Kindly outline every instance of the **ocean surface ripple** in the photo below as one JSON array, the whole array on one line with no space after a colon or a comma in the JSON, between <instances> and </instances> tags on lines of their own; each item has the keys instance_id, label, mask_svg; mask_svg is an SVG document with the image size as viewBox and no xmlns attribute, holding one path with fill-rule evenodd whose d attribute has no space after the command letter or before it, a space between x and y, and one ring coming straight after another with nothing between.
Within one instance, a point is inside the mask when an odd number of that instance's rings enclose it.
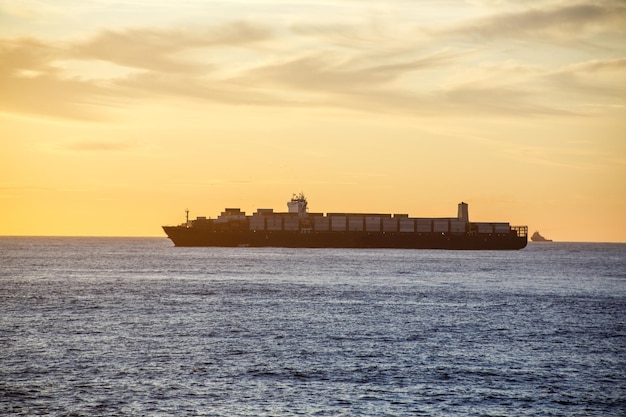
<instances>
[{"instance_id":1,"label":"ocean surface ripple","mask_svg":"<svg viewBox=\"0 0 626 417\"><path fill-rule=\"evenodd\" d=\"M522 251L344 250L263 248L175 248L164 238L33 238L1 237L0 242L0 415L118 416L625 416L626 404L626 244L533 243Z\"/></svg>"}]
</instances>

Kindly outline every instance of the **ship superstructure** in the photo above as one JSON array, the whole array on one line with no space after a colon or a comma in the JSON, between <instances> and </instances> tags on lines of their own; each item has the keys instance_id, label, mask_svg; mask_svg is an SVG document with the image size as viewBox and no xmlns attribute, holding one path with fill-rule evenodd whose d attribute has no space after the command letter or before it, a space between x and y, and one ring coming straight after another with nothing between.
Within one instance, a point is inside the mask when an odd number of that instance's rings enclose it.
<instances>
[{"instance_id":1,"label":"ship superstructure","mask_svg":"<svg viewBox=\"0 0 626 417\"><path fill-rule=\"evenodd\" d=\"M528 226L513 226L504 222L470 222L468 206L464 201L459 204L457 217L428 218L422 217L411 217L407 214L349 213L323 213L309 212L307 198L301 193L293 196L287 204L288 212L275 212L271 209L258 209L251 216L237 208L227 208L215 219L200 217L177 226L163 226L164 231L176 246L224 246L229 247L242 246L265 247L263 246L326 248L395 248L418 249L469 249L476 250L521 249L527 245Z\"/></svg>"}]
</instances>

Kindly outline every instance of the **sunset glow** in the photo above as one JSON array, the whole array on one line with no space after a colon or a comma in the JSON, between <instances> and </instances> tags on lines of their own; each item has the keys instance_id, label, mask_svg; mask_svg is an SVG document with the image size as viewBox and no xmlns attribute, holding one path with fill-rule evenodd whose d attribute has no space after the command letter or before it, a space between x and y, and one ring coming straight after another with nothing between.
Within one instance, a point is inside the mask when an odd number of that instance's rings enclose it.
<instances>
[{"instance_id":1,"label":"sunset glow","mask_svg":"<svg viewBox=\"0 0 626 417\"><path fill-rule=\"evenodd\" d=\"M224 207L238 207L249 213L262 206L283 211L292 193L305 192L311 211L407 213L413 216L455 216L458 201L469 202L470 219L525 225L556 241L626 242L626 4L622 1L497 1L493 0L415 1L210 1L0 0L0 235L164 236L160 225L182 223L187 207L193 216L217 216Z\"/></svg>"}]
</instances>

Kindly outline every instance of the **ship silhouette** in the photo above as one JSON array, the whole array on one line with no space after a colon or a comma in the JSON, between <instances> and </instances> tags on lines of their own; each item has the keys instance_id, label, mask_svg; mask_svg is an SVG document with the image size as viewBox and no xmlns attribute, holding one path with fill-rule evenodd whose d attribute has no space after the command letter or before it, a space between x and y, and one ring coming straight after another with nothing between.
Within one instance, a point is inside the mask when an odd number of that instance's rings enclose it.
<instances>
[{"instance_id":1,"label":"ship silhouette","mask_svg":"<svg viewBox=\"0 0 626 417\"><path fill-rule=\"evenodd\" d=\"M528 226L513 226L504 222L469 222L468 204L461 202L458 206L458 216L435 218L411 217L407 214L350 213L309 213L307 198L301 193L294 195L287 204L289 212L275 212L271 209L259 209L250 216L238 208L227 208L215 219L200 217L190 221L187 210L186 222L177 226L163 226L163 230L176 246L265 247L318 248L392 248L417 249L516 250L527 246Z\"/></svg>"}]
</instances>

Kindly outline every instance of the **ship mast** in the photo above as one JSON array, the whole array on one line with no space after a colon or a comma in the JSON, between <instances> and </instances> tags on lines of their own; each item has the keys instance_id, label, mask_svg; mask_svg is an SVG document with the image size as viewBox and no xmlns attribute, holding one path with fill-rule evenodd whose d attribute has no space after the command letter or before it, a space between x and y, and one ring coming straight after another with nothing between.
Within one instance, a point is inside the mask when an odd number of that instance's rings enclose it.
<instances>
[{"instance_id":1,"label":"ship mast","mask_svg":"<svg viewBox=\"0 0 626 417\"><path fill-rule=\"evenodd\" d=\"M186 215L186 227L189 227L189 211L188 207L185 211Z\"/></svg>"}]
</instances>

